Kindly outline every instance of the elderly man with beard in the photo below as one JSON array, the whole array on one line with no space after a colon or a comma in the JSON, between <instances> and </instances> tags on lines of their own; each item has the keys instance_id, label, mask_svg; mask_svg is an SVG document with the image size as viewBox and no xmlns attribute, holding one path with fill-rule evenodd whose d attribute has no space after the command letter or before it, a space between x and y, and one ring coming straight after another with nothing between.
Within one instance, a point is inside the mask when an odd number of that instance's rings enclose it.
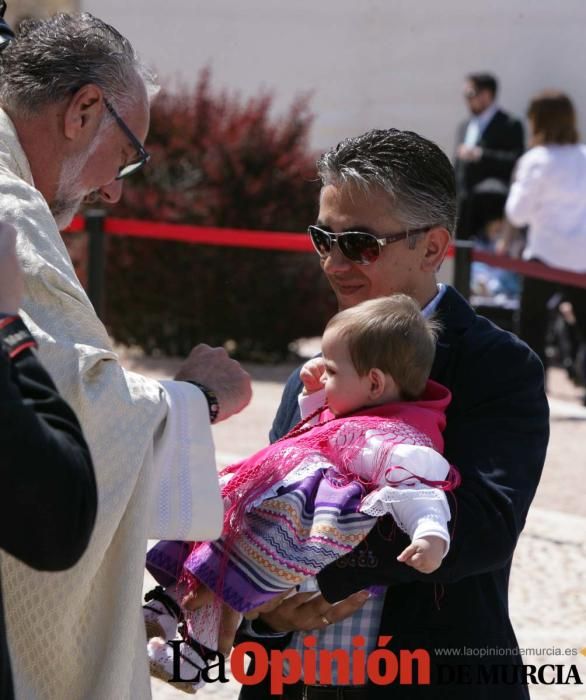
<instances>
[{"instance_id":1,"label":"elderly man with beard","mask_svg":"<svg viewBox=\"0 0 586 700\"><path fill-rule=\"evenodd\" d=\"M542 366L535 354L523 343L478 315L452 287L437 283L436 274L447 251L455 226L456 192L453 168L445 154L432 142L410 131L376 130L346 140L323 155L317 166L322 185L316 225L308 228L324 272L343 310L366 300L399 292L409 294L419 303L425 316L434 315L441 325L431 377L449 388L453 397L447 411L444 457L459 469L463 481L450 502L453 527L451 549L433 574L422 574L396 560L406 542L404 534L383 518L357 550L324 569L317 577L319 593L302 590L260 616L245 632L268 645L304 653L306 633L314 634L313 655L325 659L316 651L353 650L355 643L366 655L383 646L399 658L402 650L422 650L430 655L431 684L418 684L392 677L392 663L379 664L386 681L352 684L361 669L350 669L350 679L339 670L329 677L326 667L284 689L285 700L368 700L372 698L487 699L519 700L528 698L518 647L508 612L508 580L515 547L540 478L548 440L548 411ZM270 435L273 441L286 434L299 420L298 396L303 387L298 370L289 379ZM240 698L259 700L270 696L267 686L251 685L242 688ZM360 590L383 585L385 590L360 601Z\"/></svg>"},{"instance_id":2,"label":"elderly man with beard","mask_svg":"<svg viewBox=\"0 0 586 700\"><path fill-rule=\"evenodd\" d=\"M0 58L0 209L4 221L13 225L18 232L18 254L26 277L22 317L39 345L39 356L79 418L93 456L98 490L99 508L93 537L81 561L65 575L35 572L3 552L0 559L8 636L17 697L38 700L42 698L100 699L149 698L150 692L140 603L147 538L204 540L219 536L223 516L210 425L241 410L251 398L250 377L221 349L196 346L181 368L175 381L157 382L122 369L108 337L76 277L58 230L68 224L82 200L91 194L113 204L121 197L123 179L149 160L143 145L149 126L149 102L155 86L127 40L113 28L88 14L74 16L59 14L48 20L26 22Z\"/></svg>"}]
</instances>

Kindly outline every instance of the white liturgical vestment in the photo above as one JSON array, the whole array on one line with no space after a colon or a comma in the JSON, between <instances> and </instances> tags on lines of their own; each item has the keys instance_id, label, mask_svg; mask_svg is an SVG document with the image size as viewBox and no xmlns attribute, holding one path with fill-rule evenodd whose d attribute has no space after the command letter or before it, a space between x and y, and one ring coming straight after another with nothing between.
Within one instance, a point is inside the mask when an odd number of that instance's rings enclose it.
<instances>
[{"instance_id":1,"label":"white liturgical vestment","mask_svg":"<svg viewBox=\"0 0 586 700\"><path fill-rule=\"evenodd\" d=\"M25 700L99 700L149 699L150 691L141 596L147 538L203 540L220 536L223 515L206 400L199 390L188 383L154 381L122 369L105 330L78 281L55 222L43 196L34 187L30 167L8 114L0 110L0 217L18 230L18 253L25 273L26 289L23 317L39 344L39 356L80 421L94 460L99 502L96 525L88 549L76 567L61 573L36 572L3 552L0 557L7 632L17 698ZM14 527L27 527L25 515Z\"/></svg>"}]
</instances>

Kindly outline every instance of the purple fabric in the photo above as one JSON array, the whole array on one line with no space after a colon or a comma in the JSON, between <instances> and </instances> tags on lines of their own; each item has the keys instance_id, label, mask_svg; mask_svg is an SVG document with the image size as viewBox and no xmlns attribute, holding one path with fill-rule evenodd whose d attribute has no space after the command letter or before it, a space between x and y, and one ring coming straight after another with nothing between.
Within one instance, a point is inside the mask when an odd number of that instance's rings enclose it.
<instances>
[{"instance_id":1,"label":"purple fabric","mask_svg":"<svg viewBox=\"0 0 586 700\"><path fill-rule=\"evenodd\" d=\"M166 588L175 584L178 580L182 572L184 563L192 548L193 542L177 541L160 541L147 553L146 562L146 567L148 571L159 584Z\"/></svg>"},{"instance_id":2,"label":"purple fabric","mask_svg":"<svg viewBox=\"0 0 586 700\"><path fill-rule=\"evenodd\" d=\"M234 609L244 613L270 600L278 593L288 590L351 551L365 537L376 522L375 518L357 512L366 490L360 483L338 474L333 467L318 470L297 483L280 489L277 496L264 501L247 514L243 529L235 539L207 543L194 549L185 562L185 568L217 594Z\"/></svg>"}]
</instances>

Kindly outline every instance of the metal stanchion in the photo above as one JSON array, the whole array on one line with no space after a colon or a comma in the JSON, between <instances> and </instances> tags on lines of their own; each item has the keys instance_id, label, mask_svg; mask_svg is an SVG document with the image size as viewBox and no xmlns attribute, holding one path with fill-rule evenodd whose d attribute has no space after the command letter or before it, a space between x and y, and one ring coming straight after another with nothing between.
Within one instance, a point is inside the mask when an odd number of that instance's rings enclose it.
<instances>
[{"instance_id":1,"label":"metal stanchion","mask_svg":"<svg viewBox=\"0 0 586 700\"><path fill-rule=\"evenodd\" d=\"M474 242L463 240L455 240L454 277L454 286L465 299L470 299L471 266Z\"/></svg>"},{"instance_id":2,"label":"metal stanchion","mask_svg":"<svg viewBox=\"0 0 586 700\"><path fill-rule=\"evenodd\" d=\"M85 212L85 219L86 229L89 235L88 254L88 295L93 305L97 315L101 318L103 317L104 283L105 253L104 228L105 211L97 209L92 209Z\"/></svg>"}]
</instances>

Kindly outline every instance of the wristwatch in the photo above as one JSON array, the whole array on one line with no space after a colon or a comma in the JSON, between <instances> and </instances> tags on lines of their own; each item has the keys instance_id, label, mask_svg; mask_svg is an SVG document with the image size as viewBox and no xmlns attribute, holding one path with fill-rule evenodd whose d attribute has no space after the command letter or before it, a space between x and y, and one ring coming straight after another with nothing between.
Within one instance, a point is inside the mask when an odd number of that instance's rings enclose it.
<instances>
[{"instance_id":1,"label":"wristwatch","mask_svg":"<svg viewBox=\"0 0 586 700\"><path fill-rule=\"evenodd\" d=\"M22 320L18 315L0 317L0 346L9 358L14 358L25 349L30 348L37 347L36 342L28 329Z\"/></svg>"},{"instance_id":2,"label":"wristwatch","mask_svg":"<svg viewBox=\"0 0 586 700\"><path fill-rule=\"evenodd\" d=\"M183 380L198 388L204 395L207 400L210 420L211 425L215 422L219 414L220 408L216 393L207 387L197 382L189 380Z\"/></svg>"}]
</instances>

